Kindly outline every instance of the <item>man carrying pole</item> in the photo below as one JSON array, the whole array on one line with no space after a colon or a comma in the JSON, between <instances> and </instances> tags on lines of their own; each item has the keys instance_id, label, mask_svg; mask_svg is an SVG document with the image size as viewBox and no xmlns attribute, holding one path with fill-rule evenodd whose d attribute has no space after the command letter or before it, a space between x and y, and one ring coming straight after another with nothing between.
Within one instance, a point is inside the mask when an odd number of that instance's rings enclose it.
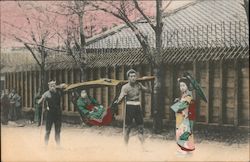
<instances>
[{"instance_id":1,"label":"man carrying pole","mask_svg":"<svg viewBox=\"0 0 250 162\"><path fill-rule=\"evenodd\" d=\"M60 89L64 88L65 84L62 84L58 86L56 86L56 82L55 81L51 81L48 83L49 89L49 90L44 93L41 98L41 99L38 100L38 104L40 104L43 102L45 102L47 112L46 117L46 124L45 143L46 147L48 144L50 134L53 123L54 123L55 127L55 139L58 146L60 146L60 135L61 127L62 119L61 121L62 115L62 111L60 107L61 98L62 92L56 88L60 88ZM43 115L42 113L41 122L42 124L43 117L42 119Z\"/></svg>"},{"instance_id":2,"label":"man carrying pole","mask_svg":"<svg viewBox=\"0 0 250 162\"><path fill-rule=\"evenodd\" d=\"M138 128L139 138L139 139L143 145L144 139L144 134L143 115L141 106L140 95L142 91L150 93L151 89L147 88L150 86L145 87L140 83L136 81L137 77L136 75L136 71L132 69L130 69L127 73L128 80L129 82L122 87L121 92L118 98L115 102L116 103L120 103L125 96L125 101L124 120L124 140L126 145L128 144L129 138L129 134L131 130L132 127L133 119L135 119L136 124Z\"/></svg>"}]
</instances>

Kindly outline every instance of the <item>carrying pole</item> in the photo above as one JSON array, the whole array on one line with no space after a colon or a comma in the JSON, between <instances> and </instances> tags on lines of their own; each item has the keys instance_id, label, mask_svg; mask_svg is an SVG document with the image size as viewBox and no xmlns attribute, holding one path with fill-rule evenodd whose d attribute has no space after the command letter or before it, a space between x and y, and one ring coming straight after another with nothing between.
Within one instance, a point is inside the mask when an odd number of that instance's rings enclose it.
<instances>
[{"instance_id":1,"label":"carrying pole","mask_svg":"<svg viewBox=\"0 0 250 162\"><path fill-rule=\"evenodd\" d=\"M123 135L125 138L125 132L126 134L125 130L126 122L126 96L124 99L124 103L123 116Z\"/></svg>"},{"instance_id":2,"label":"carrying pole","mask_svg":"<svg viewBox=\"0 0 250 162\"><path fill-rule=\"evenodd\" d=\"M42 127L43 123L44 109L44 102L45 102L43 99L42 106L41 116L40 127L40 142L42 138Z\"/></svg>"}]
</instances>

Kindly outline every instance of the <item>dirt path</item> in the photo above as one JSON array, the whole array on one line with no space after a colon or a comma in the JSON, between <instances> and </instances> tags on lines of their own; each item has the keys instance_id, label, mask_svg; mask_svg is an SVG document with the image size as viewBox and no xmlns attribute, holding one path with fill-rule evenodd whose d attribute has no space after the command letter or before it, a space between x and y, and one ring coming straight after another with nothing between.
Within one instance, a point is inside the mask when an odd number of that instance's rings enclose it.
<instances>
[{"instance_id":1,"label":"dirt path","mask_svg":"<svg viewBox=\"0 0 250 162\"><path fill-rule=\"evenodd\" d=\"M79 161L156 161L249 161L249 144L236 144L230 145L223 143L204 141L200 143L196 144L196 150L191 157L179 157L175 155L176 146L175 141L165 140L162 138L151 138L148 135L143 149L136 135L133 135L130 140L128 147L124 146L121 132L123 131L119 128L114 128L110 127L100 128L95 127L89 128L75 128L64 126L61 134L62 148L57 148L54 141L54 129L51 133L49 146L46 148L43 144L44 129L42 132L42 136L40 136L40 129L33 126L18 127L8 126L1 126L1 161L5 162L18 161L33 161L31 162L40 161L72 161L70 162Z\"/></svg>"}]
</instances>

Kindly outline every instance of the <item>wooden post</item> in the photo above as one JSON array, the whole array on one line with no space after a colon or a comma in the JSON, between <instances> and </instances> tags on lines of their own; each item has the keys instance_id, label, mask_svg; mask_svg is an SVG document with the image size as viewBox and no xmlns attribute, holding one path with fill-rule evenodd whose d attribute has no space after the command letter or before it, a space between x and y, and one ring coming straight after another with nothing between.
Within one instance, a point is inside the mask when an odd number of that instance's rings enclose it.
<instances>
[{"instance_id":1,"label":"wooden post","mask_svg":"<svg viewBox=\"0 0 250 162\"><path fill-rule=\"evenodd\" d=\"M32 92L33 90L32 83L33 75L33 71L30 71L29 80L29 97L28 95L29 101L29 107L32 107L33 96Z\"/></svg>"},{"instance_id":2,"label":"wooden post","mask_svg":"<svg viewBox=\"0 0 250 162\"><path fill-rule=\"evenodd\" d=\"M64 71L60 69L59 74L59 78L60 82L65 83L66 83L64 79L63 80L64 76L63 77L64 73L63 74ZM62 100L60 104L61 109L64 110L64 106L65 96L67 95L63 95L62 99L61 97Z\"/></svg>"},{"instance_id":3,"label":"wooden post","mask_svg":"<svg viewBox=\"0 0 250 162\"><path fill-rule=\"evenodd\" d=\"M11 72L11 89L15 88L14 79L14 72Z\"/></svg>"},{"instance_id":4,"label":"wooden post","mask_svg":"<svg viewBox=\"0 0 250 162\"><path fill-rule=\"evenodd\" d=\"M91 67L89 74L90 74L89 79L89 80L93 80L94 71L93 73L94 69L92 68ZM89 92L88 92L90 96L94 96L94 89L93 88L89 89Z\"/></svg>"},{"instance_id":5,"label":"wooden post","mask_svg":"<svg viewBox=\"0 0 250 162\"><path fill-rule=\"evenodd\" d=\"M18 81L19 83L18 76L18 72L15 72L15 86L17 94L18 92Z\"/></svg>"},{"instance_id":6,"label":"wooden post","mask_svg":"<svg viewBox=\"0 0 250 162\"><path fill-rule=\"evenodd\" d=\"M23 74L24 76L23 72L24 73L22 70L20 76L21 74L20 84L21 82L20 89L20 93L22 102L20 103L22 103L21 107L23 108L25 100L24 99L24 86L23 88L24 84L24 78Z\"/></svg>"},{"instance_id":7,"label":"wooden post","mask_svg":"<svg viewBox=\"0 0 250 162\"><path fill-rule=\"evenodd\" d=\"M234 91L235 89L234 96L235 101L234 104L234 126L238 126L239 124L239 76L240 78L239 71L239 61L236 59L234 62L234 69L235 67L234 73L235 71L234 78Z\"/></svg>"},{"instance_id":8,"label":"wooden post","mask_svg":"<svg viewBox=\"0 0 250 162\"><path fill-rule=\"evenodd\" d=\"M38 79L37 77L38 81L38 86L40 89L41 91L42 89L41 85L42 87L41 82L41 74L39 70L38 72ZM42 91L42 93L43 93L43 92Z\"/></svg>"},{"instance_id":9,"label":"wooden post","mask_svg":"<svg viewBox=\"0 0 250 162\"><path fill-rule=\"evenodd\" d=\"M220 63L220 82L221 92L220 99L219 114L219 124L222 125L224 121L224 115L225 111L224 113L225 105L225 70L223 64L223 60L221 60Z\"/></svg>"},{"instance_id":10,"label":"wooden post","mask_svg":"<svg viewBox=\"0 0 250 162\"><path fill-rule=\"evenodd\" d=\"M37 79L38 74L37 76L37 71L34 71L33 85L34 83L33 90L34 90L33 95L36 95L38 88L37 81L38 77Z\"/></svg>"},{"instance_id":11,"label":"wooden post","mask_svg":"<svg viewBox=\"0 0 250 162\"><path fill-rule=\"evenodd\" d=\"M68 94L66 94L64 98L64 111L68 112L69 110L68 98ZM68 72L69 71L65 70L64 79L65 79L65 83L69 83L68 78Z\"/></svg>"},{"instance_id":12,"label":"wooden post","mask_svg":"<svg viewBox=\"0 0 250 162\"><path fill-rule=\"evenodd\" d=\"M6 83L7 79L7 73L2 74L4 75L4 83L2 88L1 86L2 90L5 90L7 85Z\"/></svg>"},{"instance_id":13,"label":"wooden post","mask_svg":"<svg viewBox=\"0 0 250 162\"><path fill-rule=\"evenodd\" d=\"M140 96L141 106L143 114L143 117L145 117L146 112L145 99L146 95L143 93L141 93ZM143 77L144 75L144 71L142 67L143 66L138 66L136 71L139 73L138 77ZM124 72L126 73L125 70Z\"/></svg>"},{"instance_id":14,"label":"wooden post","mask_svg":"<svg viewBox=\"0 0 250 162\"><path fill-rule=\"evenodd\" d=\"M8 75L8 87L10 93L11 90L11 72L9 72Z\"/></svg>"},{"instance_id":15,"label":"wooden post","mask_svg":"<svg viewBox=\"0 0 250 162\"><path fill-rule=\"evenodd\" d=\"M16 72L15 74L16 80L15 78L16 82L16 91L20 96L19 83L20 83L19 74L21 72Z\"/></svg>"},{"instance_id":16,"label":"wooden post","mask_svg":"<svg viewBox=\"0 0 250 162\"><path fill-rule=\"evenodd\" d=\"M126 79L125 78L124 76L126 72L125 71L125 66L124 65L119 68L121 68L122 78L118 78L122 80ZM124 113L125 105L125 104L121 104L121 109L118 109L122 111L119 111L119 116L121 113L122 117L124 114L122 114L123 111ZM124 99L123 103L125 101Z\"/></svg>"},{"instance_id":17,"label":"wooden post","mask_svg":"<svg viewBox=\"0 0 250 162\"><path fill-rule=\"evenodd\" d=\"M10 92L13 88L13 72L11 72L10 75L10 90L9 88Z\"/></svg>"},{"instance_id":18,"label":"wooden post","mask_svg":"<svg viewBox=\"0 0 250 162\"><path fill-rule=\"evenodd\" d=\"M8 73L5 73L4 76L4 80L5 78L4 83L4 90L7 89L7 82L8 80L7 79Z\"/></svg>"},{"instance_id":19,"label":"wooden post","mask_svg":"<svg viewBox=\"0 0 250 162\"><path fill-rule=\"evenodd\" d=\"M98 88L96 89L97 93L97 99L100 104L102 103L102 88ZM97 68L97 72L96 70L97 74L97 79L100 79L101 77L101 68Z\"/></svg>"},{"instance_id":20,"label":"wooden post","mask_svg":"<svg viewBox=\"0 0 250 162\"><path fill-rule=\"evenodd\" d=\"M105 101L105 107L108 108L109 104L110 106L109 99L108 87L106 87L105 90L105 94L102 95L105 95L105 99L106 103ZM105 69L105 77L108 78L109 78L108 73L109 75L109 69L107 66ZM112 102L112 101L111 100L111 102Z\"/></svg>"},{"instance_id":21,"label":"wooden post","mask_svg":"<svg viewBox=\"0 0 250 162\"><path fill-rule=\"evenodd\" d=\"M14 72L12 73L13 79L13 87L16 91L17 90L16 87L16 72Z\"/></svg>"},{"instance_id":22,"label":"wooden post","mask_svg":"<svg viewBox=\"0 0 250 162\"><path fill-rule=\"evenodd\" d=\"M206 114L206 123L208 124L210 123L211 109L212 109L211 106L210 100L211 90L212 86L211 88L211 74L210 63L208 60L206 63L207 71L206 82L207 86L206 84L207 90L207 95L206 93L207 97L206 95L207 99L207 107L206 111L207 109Z\"/></svg>"},{"instance_id":23,"label":"wooden post","mask_svg":"<svg viewBox=\"0 0 250 162\"><path fill-rule=\"evenodd\" d=\"M6 78L7 85L6 87L9 91L10 89L10 73L8 71L7 76L7 80Z\"/></svg>"},{"instance_id":24,"label":"wooden post","mask_svg":"<svg viewBox=\"0 0 250 162\"><path fill-rule=\"evenodd\" d=\"M80 81L80 74L78 69L75 69L74 73L75 72L74 76L75 74L75 83L81 82ZM87 73L87 74L87 79L89 76L88 77L89 73ZM89 71L89 69L86 70Z\"/></svg>"},{"instance_id":25,"label":"wooden post","mask_svg":"<svg viewBox=\"0 0 250 162\"><path fill-rule=\"evenodd\" d=\"M169 85L169 92L166 93L169 93L169 102L170 106L172 105L174 100L174 77L175 74L174 65L171 64L169 67L170 68L169 73L170 76L169 81L170 82ZM168 111L169 110L168 114L169 112L169 116L168 120L171 121L173 118L173 110L172 112L171 108L169 107Z\"/></svg>"},{"instance_id":26,"label":"wooden post","mask_svg":"<svg viewBox=\"0 0 250 162\"><path fill-rule=\"evenodd\" d=\"M21 70L18 74L18 85L19 95L23 94L22 93L21 86L22 88L22 81L21 80L22 74Z\"/></svg>"},{"instance_id":27,"label":"wooden post","mask_svg":"<svg viewBox=\"0 0 250 162\"><path fill-rule=\"evenodd\" d=\"M120 95L116 93L119 93L117 91L117 87L113 87L115 88L111 88L111 92L110 97L115 98L115 95ZM116 67L113 67L112 71L111 75L110 73L112 79L116 79Z\"/></svg>"},{"instance_id":28,"label":"wooden post","mask_svg":"<svg viewBox=\"0 0 250 162\"><path fill-rule=\"evenodd\" d=\"M25 94L25 107L28 107L28 71L25 71L25 90L24 88Z\"/></svg>"},{"instance_id":29,"label":"wooden post","mask_svg":"<svg viewBox=\"0 0 250 162\"><path fill-rule=\"evenodd\" d=\"M196 116L198 122L200 118L200 100L197 99L198 97L196 93L194 93L194 97L196 106ZM197 81L198 83L199 81L200 75L199 74L199 70L197 69L199 69L197 61L194 61L193 64L193 71L194 77Z\"/></svg>"},{"instance_id":30,"label":"wooden post","mask_svg":"<svg viewBox=\"0 0 250 162\"><path fill-rule=\"evenodd\" d=\"M8 71L5 75L5 89L9 89L9 74Z\"/></svg>"},{"instance_id":31,"label":"wooden post","mask_svg":"<svg viewBox=\"0 0 250 162\"><path fill-rule=\"evenodd\" d=\"M70 83L74 83L74 70L72 67L71 71L71 75L69 76L71 76L70 81L71 79ZM74 112L74 105L71 101L70 104L70 111ZM67 93L68 96L71 95ZM70 98L69 96L68 100Z\"/></svg>"},{"instance_id":32,"label":"wooden post","mask_svg":"<svg viewBox=\"0 0 250 162\"><path fill-rule=\"evenodd\" d=\"M12 88L16 88L15 85L16 87L15 82L15 72L12 72L12 80L13 78L12 85L13 83Z\"/></svg>"},{"instance_id":33,"label":"wooden post","mask_svg":"<svg viewBox=\"0 0 250 162\"><path fill-rule=\"evenodd\" d=\"M48 82L52 81L51 80L51 70L49 70L47 71L48 77Z\"/></svg>"}]
</instances>

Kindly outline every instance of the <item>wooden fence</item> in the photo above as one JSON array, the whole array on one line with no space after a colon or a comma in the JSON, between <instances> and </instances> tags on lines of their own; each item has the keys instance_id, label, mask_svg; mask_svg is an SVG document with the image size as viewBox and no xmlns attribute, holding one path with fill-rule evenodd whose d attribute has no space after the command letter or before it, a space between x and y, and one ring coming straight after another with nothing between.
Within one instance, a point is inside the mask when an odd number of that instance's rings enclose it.
<instances>
[{"instance_id":1,"label":"wooden fence","mask_svg":"<svg viewBox=\"0 0 250 162\"><path fill-rule=\"evenodd\" d=\"M229 125L240 126L248 126L249 120L249 65L248 60L233 60L229 61L199 62L180 64L165 64L164 104L165 106L165 117L168 121L174 120L174 113L171 111L170 106L175 98L179 96L179 90L177 86L176 79L182 75L184 71L191 72L201 85L208 98L208 103L203 102L194 94L197 104L197 121L209 124ZM25 71L21 72L5 73L5 87L9 89L16 88L18 93L22 96L22 103L23 109L32 108L34 105L34 95L37 91L40 80L39 71ZM101 78L126 79L126 71L131 67L137 70L139 76L147 76L152 75L152 69L147 65L142 65L138 66L122 66L110 68L96 68L88 69L87 77L89 81ZM79 75L80 71L76 68L71 70L50 70L46 72L48 80L52 79L57 81L57 83L76 83L80 80ZM110 104L117 90L114 88L96 88L89 90L89 94L94 97L106 107ZM144 114L145 118L151 118L151 114L152 96L149 94L142 94L142 104L144 108ZM62 106L64 114L77 113L76 110L71 102L68 93L63 96ZM121 104L118 114L118 118L122 118L122 106Z\"/></svg>"}]
</instances>

